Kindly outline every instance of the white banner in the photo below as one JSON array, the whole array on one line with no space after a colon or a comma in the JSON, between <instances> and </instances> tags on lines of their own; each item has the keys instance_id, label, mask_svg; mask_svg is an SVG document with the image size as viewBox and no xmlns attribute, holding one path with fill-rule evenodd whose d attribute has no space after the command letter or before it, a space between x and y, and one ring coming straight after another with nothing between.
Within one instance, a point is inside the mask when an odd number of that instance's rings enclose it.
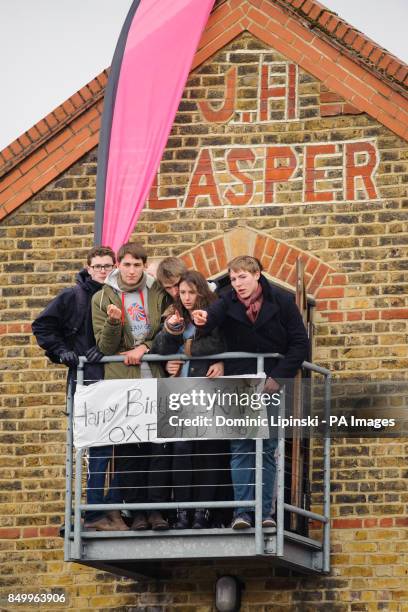
<instances>
[{"instance_id":1,"label":"white banner","mask_svg":"<svg viewBox=\"0 0 408 612\"><path fill-rule=\"evenodd\" d=\"M75 448L146 442L162 442L189 439L268 437L267 409L274 397L262 392L266 375L262 373L257 375L241 375L229 377L209 378L162 378L104 380L87 386L77 385L74 401L73 435ZM161 436L157 439L157 430ZM277 393L275 400L280 400Z\"/></svg>"},{"instance_id":2,"label":"white banner","mask_svg":"<svg viewBox=\"0 0 408 612\"><path fill-rule=\"evenodd\" d=\"M77 385L74 401L74 444L77 449L92 446L102 446L116 444L134 443L152 441L156 440L157 418L157 379L130 379L104 380L87 386Z\"/></svg>"}]
</instances>

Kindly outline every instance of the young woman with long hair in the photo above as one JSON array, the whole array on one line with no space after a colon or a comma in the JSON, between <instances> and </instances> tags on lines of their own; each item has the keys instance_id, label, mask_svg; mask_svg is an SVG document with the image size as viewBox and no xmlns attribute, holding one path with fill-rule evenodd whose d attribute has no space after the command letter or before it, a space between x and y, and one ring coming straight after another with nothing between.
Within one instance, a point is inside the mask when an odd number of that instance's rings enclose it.
<instances>
[{"instance_id":1,"label":"young woman with long hair","mask_svg":"<svg viewBox=\"0 0 408 612\"><path fill-rule=\"evenodd\" d=\"M191 315L192 310L208 308L217 298L200 272L190 270L181 275L179 286L179 294L173 305L169 307L162 331L156 337L152 351L161 354L184 353L192 358L187 361L167 361L166 369L170 376L191 377L213 377L222 376L224 371L222 362L211 360L196 360L196 356L220 353L224 351L224 341L217 327L209 333L204 333L194 325ZM173 443L172 481L174 501L179 502L195 501L199 502L214 501L228 493L229 472L228 457L228 444L221 440L206 440L198 441L186 440ZM204 509L197 509L194 513L191 528L198 529L210 526L209 513ZM188 510L180 510L177 516L176 529L185 529L191 526ZM211 523L215 526L219 525L222 514L213 512L211 516Z\"/></svg>"}]
</instances>

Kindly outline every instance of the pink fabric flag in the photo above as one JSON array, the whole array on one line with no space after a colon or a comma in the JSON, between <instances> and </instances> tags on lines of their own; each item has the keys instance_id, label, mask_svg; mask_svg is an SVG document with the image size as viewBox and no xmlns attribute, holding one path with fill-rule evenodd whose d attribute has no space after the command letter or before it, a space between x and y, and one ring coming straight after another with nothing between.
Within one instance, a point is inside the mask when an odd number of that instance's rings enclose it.
<instances>
[{"instance_id":1,"label":"pink fabric flag","mask_svg":"<svg viewBox=\"0 0 408 612\"><path fill-rule=\"evenodd\" d=\"M111 129L104 204L102 244L110 245L115 251L128 239L134 229L149 193L163 153L201 35L215 0L141 0L130 27L124 52L116 94Z\"/></svg>"}]
</instances>

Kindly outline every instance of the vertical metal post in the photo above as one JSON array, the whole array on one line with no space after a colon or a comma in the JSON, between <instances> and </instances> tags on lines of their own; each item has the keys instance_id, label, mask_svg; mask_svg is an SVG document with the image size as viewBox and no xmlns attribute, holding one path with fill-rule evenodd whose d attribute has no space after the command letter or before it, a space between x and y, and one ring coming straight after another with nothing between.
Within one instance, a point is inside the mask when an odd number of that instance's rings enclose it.
<instances>
[{"instance_id":1,"label":"vertical metal post","mask_svg":"<svg viewBox=\"0 0 408 612\"><path fill-rule=\"evenodd\" d=\"M77 384L79 384L83 385L84 383L84 366L87 360L83 357L81 357L83 356L79 357L79 363L77 369Z\"/></svg>"},{"instance_id":2,"label":"vertical metal post","mask_svg":"<svg viewBox=\"0 0 408 612\"><path fill-rule=\"evenodd\" d=\"M255 442L255 517L255 550L257 555L262 555L264 552L264 542L262 530L262 517L263 473L263 439L256 439ZM264 372L264 356L257 356L257 374Z\"/></svg>"},{"instance_id":3,"label":"vertical metal post","mask_svg":"<svg viewBox=\"0 0 408 612\"><path fill-rule=\"evenodd\" d=\"M263 472L263 439L256 439L255 450L256 448L255 477L255 544L256 554L261 556L264 552L264 545L262 529L262 516Z\"/></svg>"},{"instance_id":4,"label":"vertical metal post","mask_svg":"<svg viewBox=\"0 0 408 612\"><path fill-rule=\"evenodd\" d=\"M277 473L277 500L276 521L277 525L276 532L276 556L283 556L284 552L284 486L285 464L285 435L284 430L279 424L278 429L278 450ZM280 398L279 413L280 421L285 415L285 386L280 391Z\"/></svg>"},{"instance_id":5,"label":"vertical metal post","mask_svg":"<svg viewBox=\"0 0 408 612\"><path fill-rule=\"evenodd\" d=\"M70 557L70 543L71 525L72 503L72 477L73 455L73 429L72 424L73 402L73 381L70 379L68 384L66 408L67 416L66 449L66 464L65 491L66 495L65 504L65 518L64 541L64 560L68 561Z\"/></svg>"},{"instance_id":6,"label":"vertical metal post","mask_svg":"<svg viewBox=\"0 0 408 612\"><path fill-rule=\"evenodd\" d=\"M75 489L74 512L74 532L73 555L74 559L81 559L81 512L80 508L81 502L82 466L83 449L79 449L76 454L75 477Z\"/></svg>"},{"instance_id":7,"label":"vertical metal post","mask_svg":"<svg viewBox=\"0 0 408 612\"><path fill-rule=\"evenodd\" d=\"M326 423L323 445L323 451L324 505L323 513L326 519L323 529L323 572L330 572L330 446L331 442L329 424L331 396L331 375L325 375L325 407L324 411Z\"/></svg>"}]
</instances>

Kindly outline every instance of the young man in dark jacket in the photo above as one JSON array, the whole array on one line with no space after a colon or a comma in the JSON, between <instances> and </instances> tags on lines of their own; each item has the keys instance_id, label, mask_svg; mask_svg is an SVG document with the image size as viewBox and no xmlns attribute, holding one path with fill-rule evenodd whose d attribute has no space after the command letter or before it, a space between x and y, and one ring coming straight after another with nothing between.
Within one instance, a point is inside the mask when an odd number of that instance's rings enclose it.
<instances>
[{"instance_id":1,"label":"young man in dark jacket","mask_svg":"<svg viewBox=\"0 0 408 612\"><path fill-rule=\"evenodd\" d=\"M104 355L97 349L92 325L91 300L94 294L101 289L107 276L115 266L115 254L110 247L96 246L87 253L87 266L77 274L75 286L64 290L54 298L35 320L32 325L33 332L40 347L46 351L46 355L53 363L61 363L69 367L67 385L72 385L72 393L75 389L75 375L80 355L85 355L90 362L86 364L84 374L85 384L104 378L103 365L98 363ZM106 468L112 453L112 447L91 447L89 451L89 468L87 492L87 502L91 504L102 503L117 503L122 501L119 489L113 484L105 500L103 494ZM106 516L102 513L89 511L86 515L86 526L98 530L124 530L128 528L117 511L108 512Z\"/></svg>"},{"instance_id":2,"label":"young man in dark jacket","mask_svg":"<svg viewBox=\"0 0 408 612\"><path fill-rule=\"evenodd\" d=\"M264 392L273 393L280 388L279 379L293 378L304 360L308 357L309 343L306 331L299 311L292 297L286 293L272 286L261 273L261 267L258 260L249 256L240 256L232 260L228 265L232 290L223 295L206 310L197 310L192 313L193 322L208 332L215 327L220 328L224 335L228 351L238 351L258 353L283 353L283 359L265 359L264 369L267 376ZM254 498L255 441L248 439L231 441L231 468L235 500L246 501ZM275 458L276 440L268 439L264 441L263 468L263 496L262 505L263 527L271 527L275 525L272 516L272 496L276 469ZM225 363L225 373L230 375L256 373L256 359L235 359ZM233 529L244 529L252 526L252 517L245 508L237 508L232 525Z\"/></svg>"}]
</instances>

